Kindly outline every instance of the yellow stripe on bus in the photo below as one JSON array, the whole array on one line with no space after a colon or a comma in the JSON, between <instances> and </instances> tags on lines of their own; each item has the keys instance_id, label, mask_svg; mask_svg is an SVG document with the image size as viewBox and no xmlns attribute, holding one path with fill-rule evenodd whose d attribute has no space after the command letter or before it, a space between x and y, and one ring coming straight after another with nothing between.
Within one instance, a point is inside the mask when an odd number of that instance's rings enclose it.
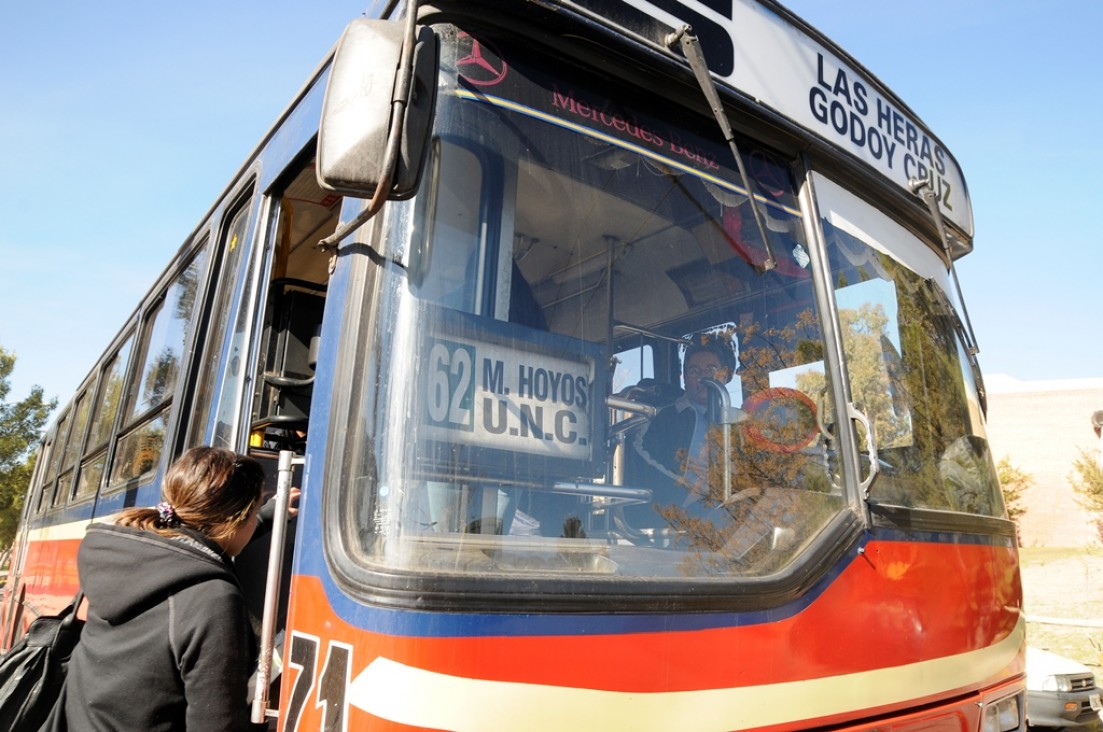
<instances>
[{"instance_id":1,"label":"yellow stripe on bus","mask_svg":"<svg viewBox=\"0 0 1103 732\"><path fill-rule=\"evenodd\" d=\"M463 678L412 667L381 657L374 660L349 686L348 703L376 716L410 726L466 732L483 731L576 732L620 729L691 732L707 732L767 726L848 713L940 694L1003 675L1023 646L1026 622L1020 620L1013 632L998 644L975 651L906 665L846 675L760 686L658 693L621 692Z\"/></svg>"}]
</instances>

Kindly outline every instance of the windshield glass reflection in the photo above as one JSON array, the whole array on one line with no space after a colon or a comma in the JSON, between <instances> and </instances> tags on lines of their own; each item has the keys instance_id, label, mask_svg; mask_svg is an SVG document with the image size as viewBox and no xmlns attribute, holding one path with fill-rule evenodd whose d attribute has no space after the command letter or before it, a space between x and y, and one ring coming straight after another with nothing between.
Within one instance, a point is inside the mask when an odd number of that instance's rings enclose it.
<instances>
[{"instance_id":1,"label":"windshield glass reflection","mask_svg":"<svg viewBox=\"0 0 1103 732\"><path fill-rule=\"evenodd\" d=\"M829 402L822 332L791 174L783 161L746 141L740 146L766 221L777 268L765 270L766 252L729 150L710 121L664 118L660 99L621 96L613 85L527 65L520 50L481 42L478 52L508 75L491 89L466 78L455 58L444 60L446 80L429 180L410 209L424 242L411 243L411 278L394 305L403 347L382 354L382 373L402 375L386 382L369 430L359 449L364 475L378 475L349 497L362 560L405 569L492 576L517 574L683 578L764 576L790 565L845 504L835 462L834 426L819 419Z\"/></svg>"}]
</instances>

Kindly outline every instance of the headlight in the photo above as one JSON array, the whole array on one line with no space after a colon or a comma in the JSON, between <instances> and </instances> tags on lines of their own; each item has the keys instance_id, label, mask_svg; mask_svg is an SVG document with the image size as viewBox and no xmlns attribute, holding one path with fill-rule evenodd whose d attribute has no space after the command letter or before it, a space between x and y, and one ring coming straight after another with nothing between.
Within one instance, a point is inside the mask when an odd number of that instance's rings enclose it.
<instances>
[{"instance_id":1,"label":"headlight","mask_svg":"<svg viewBox=\"0 0 1103 732\"><path fill-rule=\"evenodd\" d=\"M1016 697L1003 700L998 703L998 711L999 723L1001 731L1018 730L1020 723L1019 708Z\"/></svg>"},{"instance_id":2,"label":"headlight","mask_svg":"<svg viewBox=\"0 0 1103 732\"><path fill-rule=\"evenodd\" d=\"M1009 732L1020 729L1020 711L1019 700L1017 696L1012 696L987 705L984 711L982 732Z\"/></svg>"},{"instance_id":3,"label":"headlight","mask_svg":"<svg viewBox=\"0 0 1103 732\"><path fill-rule=\"evenodd\" d=\"M1042 690L1049 691L1068 692L1093 689L1095 685L1094 677L1090 675L1079 674L1069 675L1058 674L1045 677L1042 684Z\"/></svg>"}]
</instances>

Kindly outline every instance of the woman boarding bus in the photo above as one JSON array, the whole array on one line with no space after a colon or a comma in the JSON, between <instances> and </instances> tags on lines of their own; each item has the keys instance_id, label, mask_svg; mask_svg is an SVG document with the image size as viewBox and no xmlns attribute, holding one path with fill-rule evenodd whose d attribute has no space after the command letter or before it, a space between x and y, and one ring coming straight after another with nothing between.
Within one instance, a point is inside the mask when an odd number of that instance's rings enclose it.
<instances>
[{"instance_id":1,"label":"woman boarding bus","mask_svg":"<svg viewBox=\"0 0 1103 732\"><path fill-rule=\"evenodd\" d=\"M972 216L964 180L953 156L913 112L848 55L775 2L548 2L502 5L474 1L387 5L376 20L358 20L190 237L47 435L28 502L5 624L7 638L76 590L71 561L86 524L154 501L165 464L188 447L205 443L248 452L302 490L300 514L286 537L275 531L271 554L238 559L263 629L254 719L273 718L281 729L668 730L935 728L1000 732L1022 728L1023 621L1014 527L1007 519L985 434L983 386L952 263L972 249ZM650 471L635 445L678 400L695 414L671 470ZM732 363L683 363L690 347L720 342Z\"/></svg>"}]
</instances>

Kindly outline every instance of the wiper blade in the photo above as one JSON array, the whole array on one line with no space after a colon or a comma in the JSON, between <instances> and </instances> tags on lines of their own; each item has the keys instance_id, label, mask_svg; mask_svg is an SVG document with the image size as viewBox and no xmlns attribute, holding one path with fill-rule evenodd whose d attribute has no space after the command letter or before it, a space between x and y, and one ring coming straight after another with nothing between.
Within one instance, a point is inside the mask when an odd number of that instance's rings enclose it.
<instances>
[{"instance_id":1,"label":"wiper blade","mask_svg":"<svg viewBox=\"0 0 1103 732\"><path fill-rule=\"evenodd\" d=\"M920 196L927 205L938 232L941 244L948 263L948 270L953 280L957 296L963 312L966 330L965 335L966 346L970 354L974 356L980 352L971 323L954 264L949 236L941 214L938 196L932 187L929 179L917 178L909 181L909 187L912 192Z\"/></svg>"},{"instance_id":2,"label":"wiper blade","mask_svg":"<svg viewBox=\"0 0 1103 732\"><path fill-rule=\"evenodd\" d=\"M683 25L680 29L668 36L666 42L669 47L679 44L706 98L726 140L734 156L739 174L748 196L753 214L766 252L766 259L762 265L763 272L776 268L776 262L769 240L766 224L746 170L729 121L724 111L713 79L709 71L697 37L689 25Z\"/></svg>"}]
</instances>

